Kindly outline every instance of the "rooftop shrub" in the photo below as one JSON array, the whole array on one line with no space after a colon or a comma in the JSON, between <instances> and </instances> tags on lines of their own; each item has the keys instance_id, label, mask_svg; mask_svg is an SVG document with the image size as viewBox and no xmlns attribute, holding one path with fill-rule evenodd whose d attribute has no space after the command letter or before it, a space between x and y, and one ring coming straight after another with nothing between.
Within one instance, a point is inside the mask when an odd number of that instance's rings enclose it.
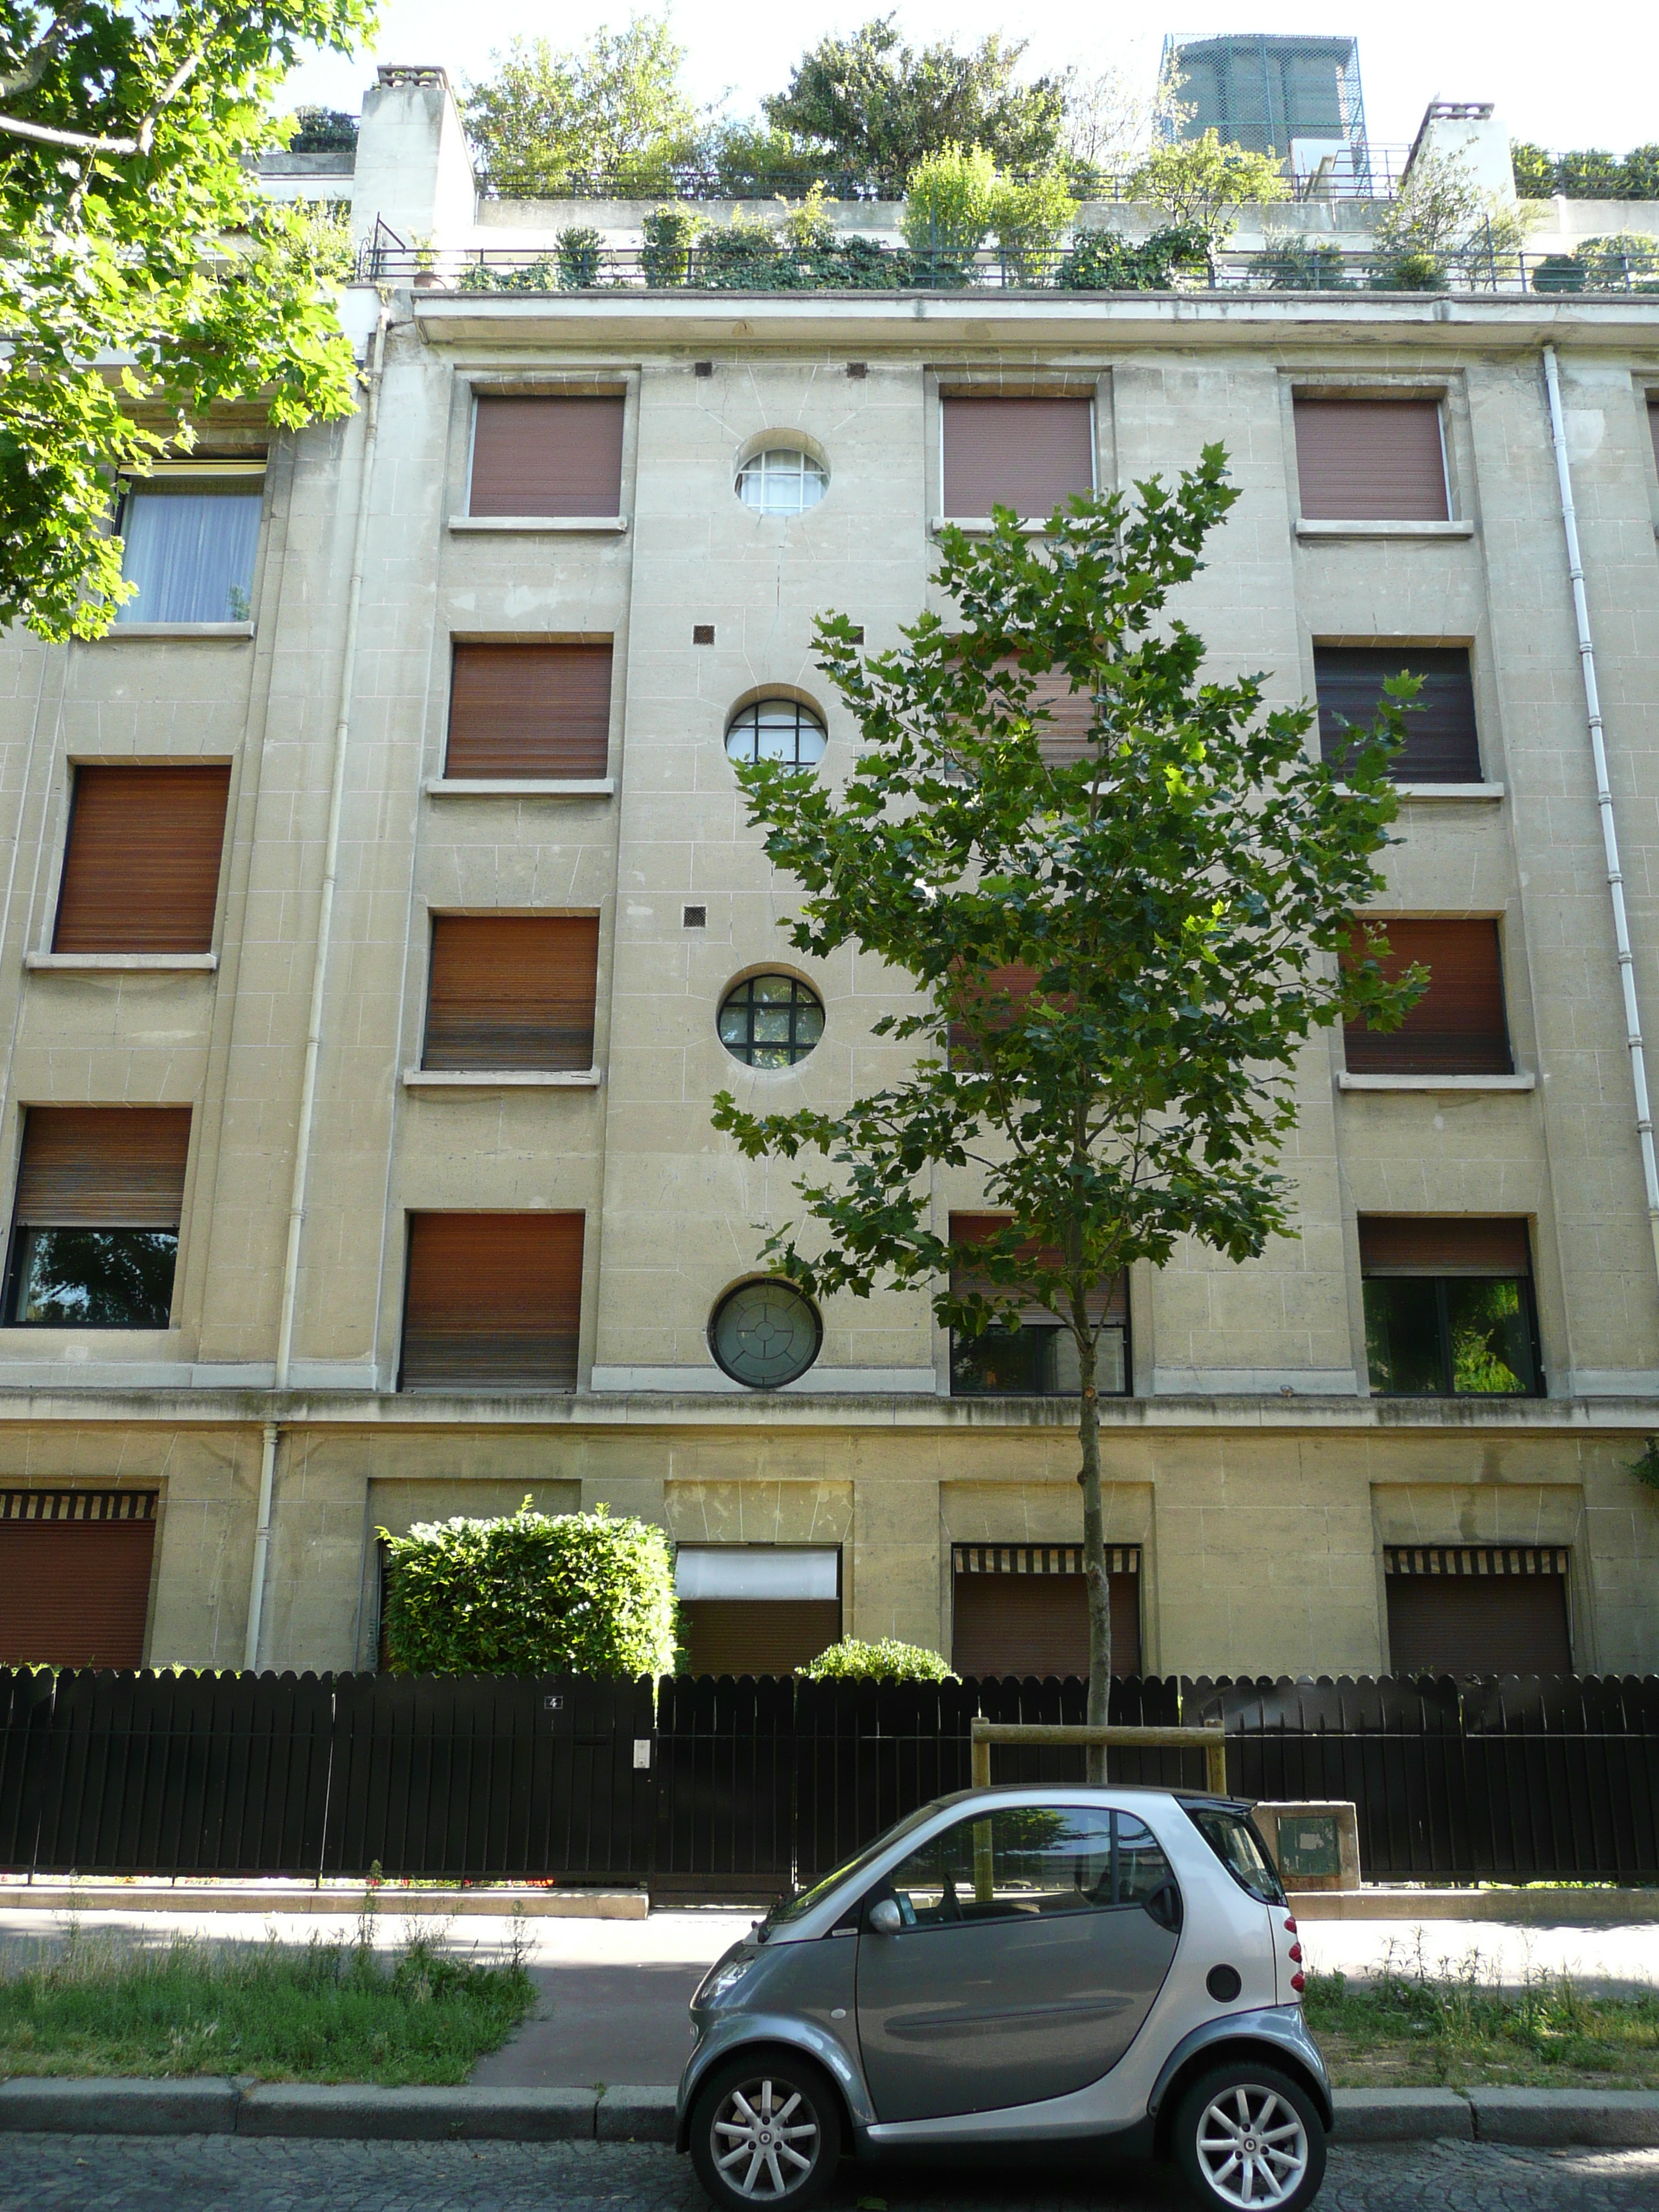
<instances>
[{"instance_id":1,"label":"rooftop shrub","mask_svg":"<svg viewBox=\"0 0 1659 2212\"><path fill-rule=\"evenodd\" d=\"M809 1680L892 1680L940 1682L960 1680L939 1652L888 1638L873 1643L848 1638L821 1653L800 1672Z\"/></svg>"}]
</instances>

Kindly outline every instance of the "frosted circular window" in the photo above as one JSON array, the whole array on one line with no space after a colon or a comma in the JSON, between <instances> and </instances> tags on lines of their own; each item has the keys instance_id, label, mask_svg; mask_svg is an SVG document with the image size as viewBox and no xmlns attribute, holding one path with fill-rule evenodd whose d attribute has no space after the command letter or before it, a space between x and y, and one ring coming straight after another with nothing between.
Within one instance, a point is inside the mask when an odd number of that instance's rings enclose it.
<instances>
[{"instance_id":1,"label":"frosted circular window","mask_svg":"<svg viewBox=\"0 0 1659 2212\"><path fill-rule=\"evenodd\" d=\"M776 1388L793 1381L812 1367L822 1345L822 1323L812 1304L790 1284L775 1279L741 1284L719 1301L711 1321L708 1342L717 1364L731 1378L752 1388Z\"/></svg>"},{"instance_id":2,"label":"frosted circular window","mask_svg":"<svg viewBox=\"0 0 1659 2212\"><path fill-rule=\"evenodd\" d=\"M733 720L726 733L726 748L732 760L742 763L772 761L793 767L811 767L822 757L827 740L823 725L811 709L791 699L763 700L742 709Z\"/></svg>"},{"instance_id":3,"label":"frosted circular window","mask_svg":"<svg viewBox=\"0 0 1659 2212\"><path fill-rule=\"evenodd\" d=\"M739 471L734 489L744 504L757 512L772 514L795 515L818 504L828 488L829 476L822 465L802 450L780 447L768 449L752 457Z\"/></svg>"},{"instance_id":4,"label":"frosted circular window","mask_svg":"<svg viewBox=\"0 0 1659 2212\"><path fill-rule=\"evenodd\" d=\"M823 1005L810 987L785 974L764 974L749 978L729 992L719 1012L719 1034L728 1052L753 1067L787 1068L808 1055L823 1036L824 1021Z\"/></svg>"}]
</instances>

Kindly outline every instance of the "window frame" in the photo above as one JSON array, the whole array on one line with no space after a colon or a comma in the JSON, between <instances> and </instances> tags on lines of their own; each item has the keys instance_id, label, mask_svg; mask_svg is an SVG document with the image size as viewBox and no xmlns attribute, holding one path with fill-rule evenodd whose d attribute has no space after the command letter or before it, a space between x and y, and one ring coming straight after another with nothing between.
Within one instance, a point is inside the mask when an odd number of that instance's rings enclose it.
<instances>
[{"instance_id":1,"label":"window frame","mask_svg":"<svg viewBox=\"0 0 1659 2212\"><path fill-rule=\"evenodd\" d=\"M957 516L946 505L946 410L952 399L987 401L1044 399L1086 404L1089 410L1089 447L1091 470L1090 495L1097 495L1102 490L1101 421L1100 392L1093 382L1086 392L1073 388L1006 390L1000 385L981 386L947 379L935 385L933 398L938 418L933 461L936 471L937 495L931 510L943 522L962 527L989 518L981 516ZM1023 528L1039 532L1049 516L1019 518Z\"/></svg>"},{"instance_id":2,"label":"window frame","mask_svg":"<svg viewBox=\"0 0 1659 2212\"><path fill-rule=\"evenodd\" d=\"M732 478L732 493L744 510L756 517L792 520L817 511L828 497L833 483L828 464L807 445L763 442L755 447L737 465ZM817 497L793 507L776 507L752 501L744 494L744 479L756 469L763 489L773 474L767 465L778 457L790 457L799 463L793 477L803 488L814 477L821 486Z\"/></svg>"},{"instance_id":3,"label":"window frame","mask_svg":"<svg viewBox=\"0 0 1659 2212\"><path fill-rule=\"evenodd\" d=\"M714 1033L722 1050L753 1073L788 1074L795 1073L823 1043L828 1030L828 1009L822 996L812 984L787 970L767 967L736 977L722 993L715 1012ZM753 1024L757 1007L752 994L755 984L774 978L788 981L792 988L789 1009L789 1040L784 1048L789 1056L781 1064L757 1060L751 1055L758 1049L780 1050L776 1044L756 1043ZM722 1033L721 1024L729 1006L744 992L750 994L745 1003L747 1017L747 1053L738 1050ZM817 1010L822 1023L817 1036L802 1048L797 1049L798 1016L808 1003Z\"/></svg>"},{"instance_id":4,"label":"window frame","mask_svg":"<svg viewBox=\"0 0 1659 2212\"><path fill-rule=\"evenodd\" d=\"M789 708L794 716L795 760L777 763L784 768L815 774L828 748L829 733L825 719L814 706L783 693L769 693L740 705L728 718L722 742L726 757L736 766L756 764L762 757L757 748L742 759L731 750L733 733L744 727L752 730L757 741L762 725L759 717L767 710ZM801 731L804 724L814 729L822 741L817 753L811 762L799 759ZM744 717L757 718L745 725Z\"/></svg>"},{"instance_id":5,"label":"window frame","mask_svg":"<svg viewBox=\"0 0 1659 2212\"><path fill-rule=\"evenodd\" d=\"M245 461L232 456L211 456L187 461L159 461L149 471L121 471L109 520L109 532L123 541L122 574L124 581L136 580L127 574L127 523L133 503L147 490L158 490L168 481L200 483L211 479L258 481L259 507L247 580L248 614L241 617L159 618L125 615L133 600L125 600L113 611L109 635L143 635L152 630L245 634L254 628L260 596L270 507L269 457L263 450Z\"/></svg>"},{"instance_id":6,"label":"window frame","mask_svg":"<svg viewBox=\"0 0 1659 2212\"><path fill-rule=\"evenodd\" d=\"M1462 499L1453 442L1449 431L1449 410L1454 390L1450 380L1430 379L1419 383L1372 379L1358 384L1351 377L1334 376L1326 380L1294 375L1288 377L1290 462L1287 482L1294 495L1291 519L1293 532L1310 524L1316 534L1358 528L1360 532L1404 533L1468 531L1472 526L1463 511L1468 502ZM1431 404L1435 407L1445 505L1444 518L1316 517L1306 514L1296 416L1297 406L1335 401L1382 405L1402 404Z\"/></svg>"},{"instance_id":7,"label":"window frame","mask_svg":"<svg viewBox=\"0 0 1659 2212\"><path fill-rule=\"evenodd\" d=\"M1534 1278L1528 1273L1382 1271L1361 1273L1362 1318L1364 1326L1367 1389L1370 1395L1405 1402L1453 1401L1476 1405L1491 1401L1510 1402L1547 1396ZM1517 1285L1520 1317L1525 1332L1533 1371L1530 1385L1518 1391L1458 1391L1455 1388L1447 1285L1454 1282L1513 1282ZM1435 1326L1443 1387L1437 1391L1407 1391L1382 1388L1373 1380L1370 1354L1370 1321L1364 1312L1364 1285L1370 1282L1417 1282L1431 1288L1434 1295Z\"/></svg>"}]
</instances>

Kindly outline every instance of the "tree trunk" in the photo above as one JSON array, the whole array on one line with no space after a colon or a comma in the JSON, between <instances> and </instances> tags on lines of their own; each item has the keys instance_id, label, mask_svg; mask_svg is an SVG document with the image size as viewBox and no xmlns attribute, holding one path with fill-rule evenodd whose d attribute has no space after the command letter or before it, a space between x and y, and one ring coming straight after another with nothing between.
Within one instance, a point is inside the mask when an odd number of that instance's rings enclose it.
<instances>
[{"instance_id":1,"label":"tree trunk","mask_svg":"<svg viewBox=\"0 0 1659 2212\"><path fill-rule=\"evenodd\" d=\"M1084 1559L1090 1628L1090 1662L1087 1723L1103 1727L1108 1723L1111 1659L1109 1586L1105 1561L1097 1387L1097 1339L1091 1328L1079 1333L1081 1468L1078 1479L1084 1492ZM1088 1747L1085 1771L1090 1783L1105 1783L1107 1759L1105 1746Z\"/></svg>"}]
</instances>

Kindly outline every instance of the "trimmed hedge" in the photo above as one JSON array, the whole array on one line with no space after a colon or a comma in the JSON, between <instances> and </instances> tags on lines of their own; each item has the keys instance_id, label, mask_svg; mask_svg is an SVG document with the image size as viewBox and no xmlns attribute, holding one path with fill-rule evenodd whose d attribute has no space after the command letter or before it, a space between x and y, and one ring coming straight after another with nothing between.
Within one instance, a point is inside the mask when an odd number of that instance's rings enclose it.
<instances>
[{"instance_id":1,"label":"trimmed hedge","mask_svg":"<svg viewBox=\"0 0 1659 2212\"><path fill-rule=\"evenodd\" d=\"M672 1553L664 1531L635 1518L611 1519L603 1507L591 1514L547 1516L533 1510L527 1497L517 1514L489 1520L463 1518L417 1525L400 1539L379 1532L387 1547L386 1655L392 1671L411 1674L574 1672L624 1677L665 1674L674 1668L677 1615Z\"/></svg>"},{"instance_id":2,"label":"trimmed hedge","mask_svg":"<svg viewBox=\"0 0 1659 2212\"><path fill-rule=\"evenodd\" d=\"M890 1638L871 1643L848 1638L824 1650L801 1671L806 1680L902 1680L939 1682L960 1680L939 1652Z\"/></svg>"}]
</instances>

